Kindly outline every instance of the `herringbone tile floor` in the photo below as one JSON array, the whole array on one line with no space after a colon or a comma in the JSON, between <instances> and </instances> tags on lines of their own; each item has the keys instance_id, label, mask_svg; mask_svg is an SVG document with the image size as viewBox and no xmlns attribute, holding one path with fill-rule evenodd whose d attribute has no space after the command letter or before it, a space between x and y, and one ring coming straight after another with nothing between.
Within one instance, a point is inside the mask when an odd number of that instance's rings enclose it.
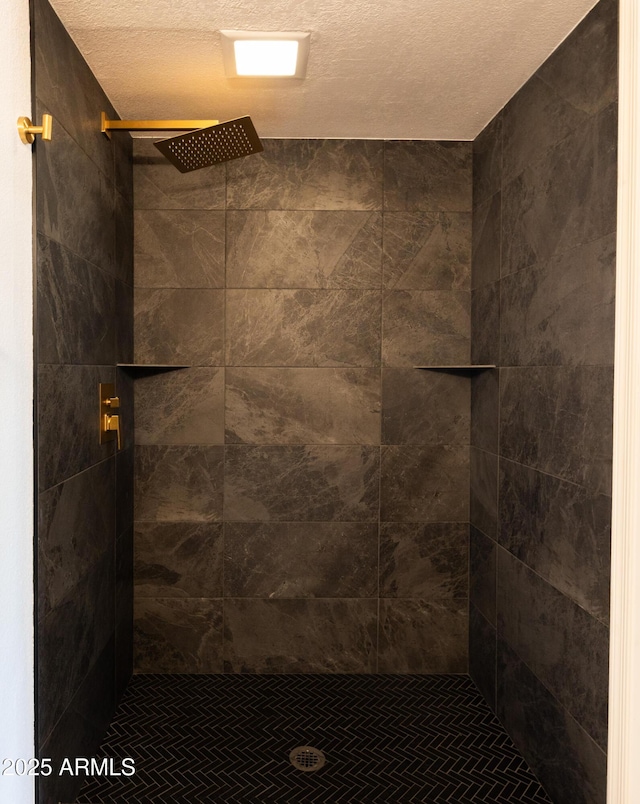
<instances>
[{"instance_id":1,"label":"herringbone tile floor","mask_svg":"<svg viewBox=\"0 0 640 804\"><path fill-rule=\"evenodd\" d=\"M76 804L256 804L448 804L525 802L551 804L504 730L467 676L335 675L146 675L133 678L105 740L100 756L135 759L136 773L130 777L104 777L87 780ZM319 748L326 754L326 765L315 773L300 772L289 763L289 751L304 744Z\"/></svg>"}]
</instances>

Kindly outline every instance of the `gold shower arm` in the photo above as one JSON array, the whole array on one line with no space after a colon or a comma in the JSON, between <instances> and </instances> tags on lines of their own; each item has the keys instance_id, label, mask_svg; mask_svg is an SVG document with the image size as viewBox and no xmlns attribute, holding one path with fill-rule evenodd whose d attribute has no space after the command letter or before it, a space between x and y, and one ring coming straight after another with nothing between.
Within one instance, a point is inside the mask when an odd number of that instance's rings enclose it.
<instances>
[{"instance_id":1,"label":"gold shower arm","mask_svg":"<svg viewBox=\"0 0 640 804\"><path fill-rule=\"evenodd\" d=\"M109 137L112 130L131 131L188 131L210 127L218 124L219 120L111 120L107 119L106 113L102 112L101 117L101 132Z\"/></svg>"}]
</instances>

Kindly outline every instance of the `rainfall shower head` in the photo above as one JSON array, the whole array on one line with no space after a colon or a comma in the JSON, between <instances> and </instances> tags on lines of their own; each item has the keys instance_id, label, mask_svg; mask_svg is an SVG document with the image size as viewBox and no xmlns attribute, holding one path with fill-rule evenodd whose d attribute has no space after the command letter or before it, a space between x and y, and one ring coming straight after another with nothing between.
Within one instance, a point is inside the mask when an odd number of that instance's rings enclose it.
<instances>
[{"instance_id":1,"label":"rainfall shower head","mask_svg":"<svg viewBox=\"0 0 640 804\"><path fill-rule=\"evenodd\" d=\"M154 143L155 147L180 171L184 173L260 152L264 149L249 116L240 118L183 134Z\"/></svg>"}]
</instances>

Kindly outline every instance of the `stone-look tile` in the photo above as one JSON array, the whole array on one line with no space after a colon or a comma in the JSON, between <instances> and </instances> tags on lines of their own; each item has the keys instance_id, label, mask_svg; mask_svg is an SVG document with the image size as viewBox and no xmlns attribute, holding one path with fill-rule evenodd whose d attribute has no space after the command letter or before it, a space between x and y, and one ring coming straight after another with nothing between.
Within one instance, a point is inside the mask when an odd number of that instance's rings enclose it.
<instances>
[{"instance_id":1,"label":"stone-look tile","mask_svg":"<svg viewBox=\"0 0 640 804\"><path fill-rule=\"evenodd\" d=\"M114 275L129 286L133 285L134 275L134 212L131 203L127 202L120 193L115 192L115 259L113 271Z\"/></svg>"},{"instance_id":2,"label":"stone-look tile","mask_svg":"<svg viewBox=\"0 0 640 804\"><path fill-rule=\"evenodd\" d=\"M119 280L115 280L115 362L129 364L134 362L134 333L133 328L134 306L133 288Z\"/></svg>"},{"instance_id":3,"label":"stone-look tile","mask_svg":"<svg viewBox=\"0 0 640 804\"><path fill-rule=\"evenodd\" d=\"M222 164L183 174L176 170L174 166L165 159L153 144L153 140L136 138L133 145L134 161L133 174L134 184L135 206L137 210L150 209L178 209L221 210L225 208L226 165Z\"/></svg>"},{"instance_id":4,"label":"stone-look tile","mask_svg":"<svg viewBox=\"0 0 640 804\"><path fill-rule=\"evenodd\" d=\"M264 152L249 159L233 161L227 165L227 205L228 209L373 210L382 208L383 165L383 142L368 140L263 140Z\"/></svg>"},{"instance_id":5,"label":"stone-look tile","mask_svg":"<svg viewBox=\"0 0 640 804\"><path fill-rule=\"evenodd\" d=\"M468 603L466 599L448 601L400 600L380 600L378 672L385 673L466 673L468 669Z\"/></svg>"},{"instance_id":6,"label":"stone-look tile","mask_svg":"<svg viewBox=\"0 0 640 804\"><path fill-rule=\"evenodd\" d=\"M133 527L131 527L116 540L115 587L115 682L116 704L124 692L133 672Z\"/></svg>"},{"instance_id":7,"label":"stone-look tile","mask_svg":"<svg viewBox=\"0 0 640 804\"><path fill-rule=\"evenodd\" d=\"M224 317L224 291L215 289L149 289L137 288L134 297L135 316L134 321L134 347L135 361L141 363L187 365L221 365L223 357Z\"/></svg>"},{"instance_id":8,"label":"stone-look tile","mask_svg":"<svg viewBox=\"0 0 640 804\"><path fill-rule=\"evenodd\" d=\"M94 365L115 363L116 334L115 281L113 277L73 254L55 242L42 235L37 235L37 318L38 362L43 363L86 363Z\"/></svg>"},{"instance_id":9,"label":"stone-look tile","mask_svg":"<svg viewBox=\"0 0 640 804\"><path fill-rule=\"evenodd\" d=\"M379 481L379 451L376 447L344 446L275 446L261 447L230 445L225 448L225 492L224 515L225 521L347 521L371 522L377 520Z\"/></svg>"},{"instance_id":10,"label":"stone-look tile","mask_svg":"<svg viewBox=\"0 0 640 804\"><path fill-rule=\"evenodd\" d=\"M496 192L493 196L474 207L472 230L472 269L471 286L475 289L496 281L500 278L501 270L501 226L502 196L500 192Z\"/></svg>"},{"instance_id":11,"label":"stone-look tile","mask_svg":"<svg viewBox=\"0 0 640 804\"><path fill-rule=\"evenodd\" d=\"M120 536L130 528L133 522L134 502L134 447L118 452L116 456L116 535Z\"/></svg>"},{"instance_id":12,"label":"stone-look tile","mask_svg":"<svg viewBox=\"0 0 640 804\"><path fill-rule=\"evenodd\" d=\"M383 297L383 332L382 359L385 366L468 364L470 355L470 293L462 291L387 291Z\"/></svg>"},{"instance_id":13,"label":"stone-look tile","mask_svg":"<svg viewBox=\"0 0 640 804\"><path fill-rule=\"evenodd\" d=\"M606 494L611 492L612 415L613 370L608 367L535 367L502 369L500 373L500 435L501 453L507 458Z\"/></svg>"},{"instance_id":14,"label":"stone-look tile","mask_svg":"<svg viewBox=\"0 0 640 804\"><path fill-rule=\"evenodd\" d=\"M135 442L139 445L211 445L224 443L224 369L214 368L193 368L153 373L135 378Z\"/></svg>"},{"instance_id":15,"label":"stone-look tile","mask_svg":"<svg viewBox=\"0 0 640 804\"><path fill-rule=\"evenodd\" d=\"M225 604L225 673L365 673L376 672L377 600L284 600L226 599Z\"/></svg>"},{"instance_id":16,"label":"stone-look tile","mask_svg":"<svg viewBox=\"0 0 640 804\"><path fill-rule=\"evenodd\" d=\"M115 186L121 197L132 210L134 204L133 183L133 145L134 141L132 137L125 133L121 135L116 137L112 137L111 141L114 145L115 181Z\"/></svg>"},{"instance_id":17,"label":"stone-look tile","mask_svg":"<svg viewBox=\"0 0 640 804\"><path fill-rule=\"evenodd\" d=\"M608 660L609 636L608 628L554 588L503 549L498 547L497 562L498 583L497 594L497 612L498 632L557 699L597 743L606 750L607 738Z\"/></svg>"},{"instance_id":18,"label":"stone-look tile","mask_svg":"<svg viewBox=\"0 0 640 804\"><path fill-rule=\"evenodd\" d=\"M39 717L38 727L40 742L44 740L73 698L85 677L114 633L114 549L99 560L70 592L63 601L39 623L37 647L38 653L38 700Z\"/></svg>"},{"instance_id":19,"label":"stone-look tile","mask_svg":"<svg viewBox=\"0 0 640 804\"><path fill-rule=\"evenodd\" d=\"M474 604L470 603L469 610L469 674L477 686L486 701L494 713L496 712L496 641L497 637L495 628L484 618Z\"/></svg>"},{"instance_id":20,"label":"stone-look tile","mask_svg":"<svg viewBox=\"0 0 640 804\"><path fill-rule=\"evenodd\" d=\"M582 487L503 459L500 463L500 544L558 589L594 616L607 622L609 613L611 499L605 495L593 493Z\"/></svg>"},{"instance_id":21,"label":"stone-look tile","mask_svg":"<svg viewBox=\"0 0 640 804\"><path fill-rule=\"evenodd\" d=\"M427 446L391 446L382 448L381 465L381 520L391 522L460 522L469 520L469 447L431 445Z\"/></svg>"},{"instance_id":22,"label":"stone-look tile","mask_svg":"<svg viewBox=\"0 0 640 804\"><path fill-rule=\"evenodd\" d=\"M606 804L606 755L591 739L504 641L498 639L498 716L528 763L556 804Z\"/></svg>"},{"instance_id":23,"label":"stone-look tile","mask_svg":"<svg viewBox=\"0 0 640 804\"><path fill-rule=\"evenodd\" d=\"M136 598L222 598L222 586L223 523L161 522L137 522L135 526L134 543L134 578Z\"/></svg>"},{"instance_id":24,"label":"stone-look tile","mask_svg":"<svg viewBox=\"0 0 640 804\"><path fill-rule=\"evenodd\" d=\"M224 560L225 596L236 598L372 598L377 596L378 529L376 524L334 522L312 523L225 523L225 553Z\"/></svg>"},{"instance_id":25,"label":"stone-look tile","mask_svg":"<svg viewBox=\"0 0 640 804\"><path fill-rule=\"evenodd\" d=\"M115 441L100 445L98 435L98 383L115 381L115 369L108 367L53 365L41 365L38 370L38 400L37 425L39 436L38 450L39 476L39 490L45 490L114 454Z\"/></svg>"},{"instance_id":26,"label":"stone-look tile","mask_svg":"<svg viewBox=\"0 0 640 804\"><path fill-rule=\"evenodd\" d=\"M372 290L309 290L230 290L226 292L226 327L227 365L241 366L378 366L380 361L380 293Z\"/></svg>"},{"instance_id":27,"label":"stone-look tile","mask_svg":"<svg viewBox=\"0 0 640 804\"><path fill-rule=\"evenodd\" d=\"M382 440L384 444L406 445L434 444L467 445L470 438L470 387L469 378L455 373L409 369L387 369L382 372Z\"/></svg>"},{"instance_id":28,"label":"stone-look tile","mask_svg":"<svg viewBox=\"0 0 640 804\"><path fill-rule=\"evenodd\" d=\"M500 305L500 281L474 290L471 294L471 363L477 365L502 365L500 354L501 306Z\"/></svg>"},{"instance_id":29,"label":"stone-look tile","mask_svg":"<svg viewBox=\"0 0 640 804\"><path fill-rule=\"evenodd\" d=\"M121 431L121 449L128 449L134 446L134 377L130 371L116 367L116 386L115 391L120 400L120 406L118 412Z\"/></svg>"},{"instance_id":30,"label":"stone-look tile","mask_svg":"<svg viewBox=\"0 0 640 804\"><path fill-rule=\"evenodd\" d=\"M136 598L134 614L134 667L136 673L189 673L194 674L222 672L223 624L222 600L190 598L184 599L175 598Z\"/></svg>"},{"instance_id":31,"label":"stone-look tile","mask_svg":"<svg viewBox=\"0 0 640 804\"><path fill-rule=\"evenodd\" d=\"M469 529L467 523L452 523L412 524L382 523L380 527L380 596L387 598L421 598L429 601L444 599L462 598L467 596L469 583L468 569Z\"/></svg>"},{"instance_id":32,"label":"stone-look tile","mask_svg":"<svg viewBox=\"0 0 640 804\"><path fill-rule=\"evenodd\" d=\"M471 262L471 213L433 213L387 212L384 216L384 226L383 283L385 288L423 290L468 290L470 286Z\"/></svg>"},{"instance_id":33,"label":"stone-look tile","mask_svg":"<svg viewBox=\"0 0 640 804\"><path fill-rule=\"evenodd\" d=\"M59 124L54 137L50 142L41 141L36 162L36 225L38 230L84 259L111 273L115 273L115 222L113 185ZM52 112L49 108L41 107L38 111L38 120L43 112Z\"/></svg>"},{"instance_id":34,"label":"stone-look tile","mask_svg":"<svg viewBox=\"0 0 640 804\"><path fill-rule=\"evenodd\" d=\"M365 369L295 368L231 368L226 370L225 407L226 443L271 444L378 444L380 440L380 375L378 370Z\"/></svg>"},{"instance_id":35,"label":"stone-look tile","mask_svg":"<svg viewBox=\"0 0 640 804\"><path fill-rule=\"evenodd\" d=\"M565 365L570 364L613 365L614 343L615 271L616 238L614 234L554 258L549 262L504 277L500 285L500 321L501 365Z\"/></svg>"},{"instance_id":36,"label":"stone-look tile","mask_svg":"<svg viewBox=\"0 0 640 804\"><path fill-rule=\"evenodd\" d=\"M499 370L487 370L473 374L471 381L471 446L490 452L497 453L499 440Z\"/></svg>"},{"instance_id":37,"label":"stone-look tile","mask_svg":"<svg viewBox=\"0 0 640 804\"><path fill-rule=\"evenodd\" d=\"M476 138L473 143L473 205L477 206L495 193L500 189L502 177L502 135L503 125L502 114L498 114L483 130Z\"/></svg>"},{"instance_id":38,"label":"stone-look tile","mask_svg":"<svg viewBox=\"0 0 640 804\"><path fill-rule=\"evenodd\" d=\"M469 572L469 593L470 601L494 629L496 625L496 544L472 525L470 529Z\"/></svg>"},{"instance_id":39,"label":"stone-look tile","mask_svg":"<svg viewBox=\"0 0 640 804\"><path fill-rule=\"evenodd\" d=\"M343 210L337 211L260 210L256 211L229 211L226 216L228 245L226 264L226 287L242 288L379 288L381 284L382 234L382 213L376 212Z\"/></svg>"},{"instance_id":40,"label":"stone-look tile","mask_svg":"<svg viewBox=\"0 0 640 804\"><path fill-rule=\"evenodd\" d=\"M135 231L134 251L135 267L135 283L137 287L176 288L218 288L224 286L225 234L225 215L224 211L136 210L134 217Z\"/></svg>"},{"instance_id":41,"label":"stone-look tile","mask_svg":"<svg viewBox=\"0 0 640 804\"><path fill-rule=\"evenodd\" d=\"M38 508L38 615L40 620L60 603L102 557L113 550L115 526L115 460L108 459L39 495Z\"/></svg>"},{"instance_id":42,"label":"stone-look tile","mask_svg":"<svg viewBox=\"0 0 640 804\"><path fill-rule=\"evenodd\" d=\"M222 520L224 447L175 446L135 446L135 516L137 521L217 521Z\"/></svg>"},{"instance_id":43,"label":"stone-look tile","mask_svg":"<svg viewBox=\"0 0 640 804\"><path fill-rule=\"evenodd\" d=\"M524 172L504 188L502 196L502 255L501 268L503 275L545 260L616 231L617 158L617 107L614 103L567 137L549 152L535 166L526 168Z\"/></svg>"},{"instance_id":44,"label":"stone-look tile","mask_svg":"<svg viewBox=\"0 0 640 804\"><path fill-rule=\"evenodd\" d=\"M472 447L470 451L470 523L492 539L496 541L498 524L498 459L497 455Z\"/></svg>"},{"instance_id":45,"label":"stone-look tile","mask_svg":"<svg viewBox=\"0 0 640 804\"><path fill-rule=\"evenodd\" d=\"M391 141L385 143L384 176L384 209L399 211L443 211L464 212L471 211L472 201L472 146L469 142L433 141Z\"/></svg>"}]
</instances>

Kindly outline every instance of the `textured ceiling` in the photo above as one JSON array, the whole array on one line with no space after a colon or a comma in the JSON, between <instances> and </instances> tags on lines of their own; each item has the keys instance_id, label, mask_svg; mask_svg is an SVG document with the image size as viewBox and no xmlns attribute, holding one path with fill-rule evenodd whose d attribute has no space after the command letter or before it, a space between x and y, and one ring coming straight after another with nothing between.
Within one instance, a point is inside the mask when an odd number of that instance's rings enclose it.
<instances>
[{"instance_id":1,"label":"textured ceiling","mask_svg":"<svg viewBox=\"0 0 640 804\"><path fill-rule=\"evenodd\" d=\"M122 118L216 118L224 120L250 113L261 137L472 139L589 11L596 0L387 0L383 3L364 0L102 0L53 0L54 6ZM227 79L223 71L219 29L312 31L307 79Z\"/></svg>"}]
</instances>

